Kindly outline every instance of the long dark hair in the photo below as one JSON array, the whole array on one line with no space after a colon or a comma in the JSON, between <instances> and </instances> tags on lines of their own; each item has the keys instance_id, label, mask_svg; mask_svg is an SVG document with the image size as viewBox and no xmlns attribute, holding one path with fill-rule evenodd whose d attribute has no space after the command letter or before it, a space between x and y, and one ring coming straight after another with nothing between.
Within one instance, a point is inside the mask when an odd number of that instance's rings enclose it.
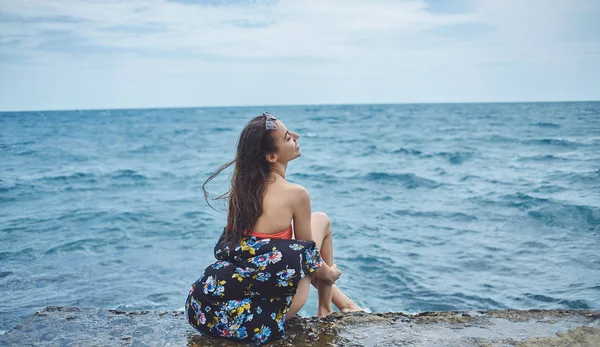
<instances>
[{"instance_id":1,"label":"long dark hair","mask_svg":"<svg viewBox=\"0 0 600 347\"><path fill-rule=\"evenodd\" d=\"M262 199L270 172L270 166L265 156L277 151L275 139L266 128L266 117L262 114L248 122L242 131L238 140L235 159L219 167L204 183L202 187L206 202L212 207L208 199L209 195L205 187L209 182L227 168L234 164L234 170L232 175L231 184L229 191L214 199L228 199L228 209L227 224L223 231L225 243L234 246L238 244L247 232L251 229L262 214Z\"/></svg>"}]
</instances>

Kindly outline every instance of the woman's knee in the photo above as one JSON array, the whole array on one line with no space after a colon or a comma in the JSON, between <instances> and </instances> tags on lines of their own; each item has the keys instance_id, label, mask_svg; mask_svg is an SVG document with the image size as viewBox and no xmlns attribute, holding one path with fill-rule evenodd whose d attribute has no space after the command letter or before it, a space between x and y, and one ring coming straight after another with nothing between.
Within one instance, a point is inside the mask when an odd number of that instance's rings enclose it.
<instances>
[{"instance_id":1,"label":"woman's knee","mask_svg":"<svg viewBox=\"0 0 600 347\"><path fill-rule=\"evenodd\" d=\"M330 233L331 231L331 222L328 215L326 213L322 212L313 212L311 216L312 221L313 225L317 225L322 228L324 229L325 233Z\"/></svg>"}]
</instances>

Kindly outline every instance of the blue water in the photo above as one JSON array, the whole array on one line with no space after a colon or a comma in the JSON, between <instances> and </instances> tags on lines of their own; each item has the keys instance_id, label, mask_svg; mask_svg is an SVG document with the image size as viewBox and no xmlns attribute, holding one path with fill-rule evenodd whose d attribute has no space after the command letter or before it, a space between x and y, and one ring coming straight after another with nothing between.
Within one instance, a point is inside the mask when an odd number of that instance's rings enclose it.
<instances>
[{"instance_id":1,"label":"blue water","mask_svg":"<svg viewBox=\"0 0 600 347\"><path fill-rule=\"evenodd\" d=\"M304 155L288 166L288 179L310 189L313 210L327 212L333 222L335 261L344 272L338 283L358 304L374 312L397 311L412 313L431 310L564 308L600 310L600 102L560 103L324 106L268 107L299 135ZM204 202L200 185L221 164L233 158L236 139L245 122L266 109L262 108L207 108L0 113L0 293L0 330L6 330L47 305L57 305L132 310L150 309L167 310L182 308L190 285L212 259L212 248L225 222L224 204L219 204L221 212L212 211ZM208 189L216 194L227 190L227 175L223 175ZM312 292L302 315L313 315L316 310L316 292Z\"/></svg>"}]
</instances>

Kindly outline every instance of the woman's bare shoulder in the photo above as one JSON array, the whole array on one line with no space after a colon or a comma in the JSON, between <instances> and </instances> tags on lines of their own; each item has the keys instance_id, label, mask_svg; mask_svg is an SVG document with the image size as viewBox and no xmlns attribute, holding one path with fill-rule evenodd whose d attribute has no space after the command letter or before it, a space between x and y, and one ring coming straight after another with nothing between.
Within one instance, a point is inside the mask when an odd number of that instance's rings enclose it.
<instances>
[{"instance_id":1,"label":"woman's bare shoulder","mask_svg":"<svg viewBox=\"0 0 600 347\"><path fill-rule=\"evenodd\" d=\"M285 181L285 189L291 192L298 193L308 192L307 191L307 189L301 185Z\"/></svg>"},{"instance_id":2,"label":"woman's bare shoulder","mask_svg":"<svg viewBox=\"0 0 600 347\"><path fill-rule=\"evenodd\" d=\"M308 191L305 187L301 186L301 185L288 182L286 182L286 189L289 194L290 197L295 201L300 201L306 199L310 199Z\"/></svg>"}]
</instances>

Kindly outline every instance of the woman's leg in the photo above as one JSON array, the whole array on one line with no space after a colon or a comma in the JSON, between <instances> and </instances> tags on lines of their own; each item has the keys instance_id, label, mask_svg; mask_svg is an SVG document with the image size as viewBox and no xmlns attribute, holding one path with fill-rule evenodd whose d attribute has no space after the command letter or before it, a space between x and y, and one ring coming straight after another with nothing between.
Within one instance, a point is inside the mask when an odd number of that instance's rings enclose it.
<instances>
[{"instance_id":1,"label":"woman's leg","mask_svg":"<svg viewBox=\"0 0 600 347\"><path fill-rule=\"evenodd\" d=\"M311 217L311 229L313 237L324 261L329 265L333 265L333 260L332 229L330 219L325 213L319 212L314 212ZM334 284L331 289L331 302L342 312L362 311L351 299L350 299ZM323 305L324 314L327 310L328 305L330 313L332 312L331 303ZM319 281L313 278L312 283L315 288L319 289ZM328 293L323 293L324 297ZM321 309L321 305L319 305L319 310ZM322 299L320 295L318 299Z\"/></svg>"},{"instance_id":2,"label":"woman's leg","mask_svg":"<svg viewBox=\"0 0 600 347\"><path fill-rule=\"evenodd\" d=\"M328 216L324 213L316 212L311 214L311 230L313 238L320 252L322 258L329 266L333 265L333 252L331 228ZM323 281L316 279L312 281L317 283L316 287L318 291L318 305L317 316L320 317L327 316L333 312L332 305L332 285Z\"/></svg>"},{"instance_id":3,"label":"woman's leg","mask_svg":"<svg viewBox=\"0 0 600 347\"><path fill-rule=\"evenodd\" d=\"M297 313L305 304L309 294L311 276L306 275L299 283L298 288L293 298L285 318L286 321L296 315Z\"/></svg>"},{"instance_id":4,"label":"woman's leg","mask_svg":"<svg viewBox=\"0 0 600 347\"><path fill-rule=\"evenodd\" d=\"M332 303L338 308L340 312L351 312L364 311L342 292L341 289L334 284L332 287ZM318 291L318 286L317 282L313 280L311 283Z\"/></svg>"},{"instance_id":5,"label":"woman's leg","mask_svg":"<svg viewBox=\"0 0 600 347\"><path fill-rule=\"evenodd\" d=\"M303 306L306 302L309 293L311 281L317 282L321 282L320 290L318 287L318 305L317 316L321 317L333 313L331 305L332 301L332 285L318 280L313 276L308 275L300 281L297 291L293 298L286 316L286 320L292 318ZM328 227L329 221L328 216L323 213L313 213L311 216L311 229L314 240L320 252L322 258L328 265L332 265L332 257L333 255L331 241L331 237L326 237L324 232L328 229L331 236L331 226ZM323 251L322 247L328 248ZM328 239L327 243L325 239Z\"/></svg>"}]
</instances>

